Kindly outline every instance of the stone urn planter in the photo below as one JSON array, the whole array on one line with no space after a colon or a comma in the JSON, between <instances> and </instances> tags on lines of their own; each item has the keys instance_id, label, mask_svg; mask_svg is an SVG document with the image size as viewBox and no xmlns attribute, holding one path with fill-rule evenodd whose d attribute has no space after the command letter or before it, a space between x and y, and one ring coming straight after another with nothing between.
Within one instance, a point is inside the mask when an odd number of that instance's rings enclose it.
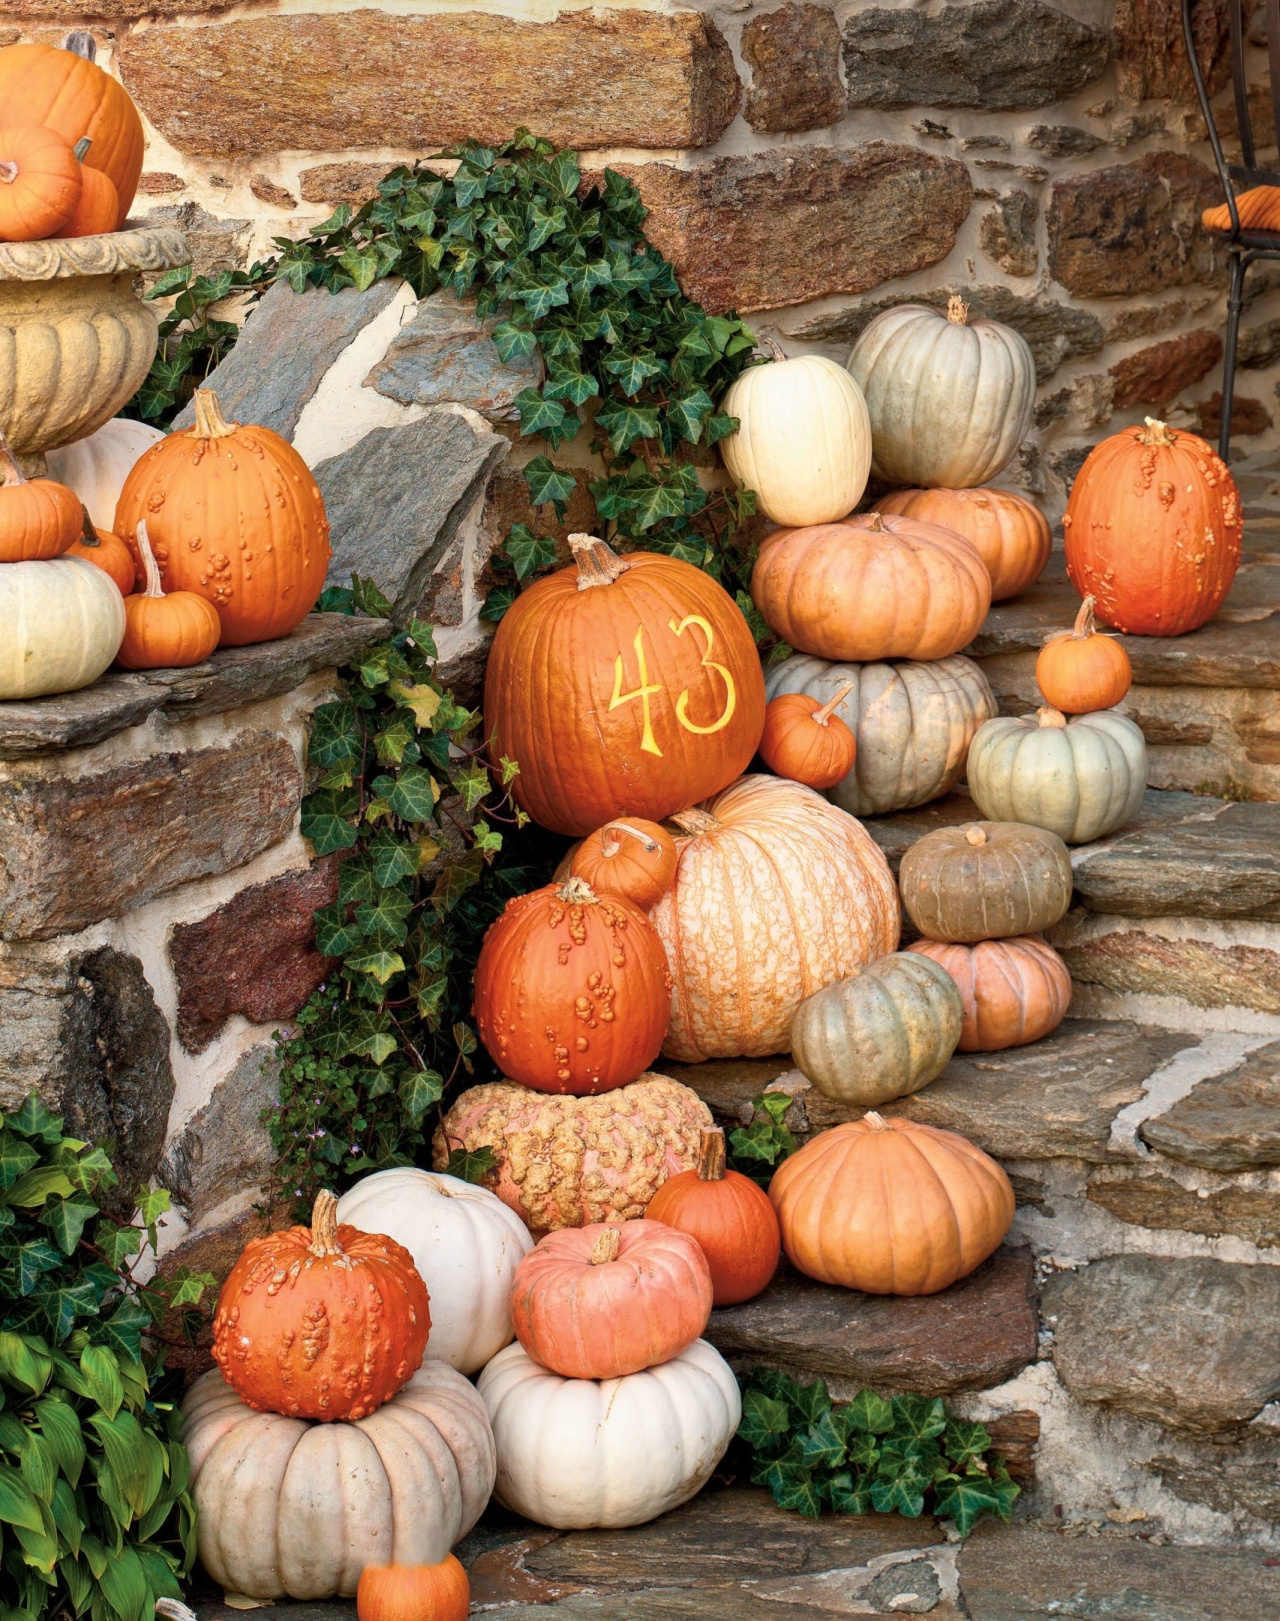
<instances>
[{"instance_id":1,"label":"stone urn planter","mask_svg":"<svg viewBox=\"0 0 1280 1621\"><path fill-rule=\"evenodd\" d=\"M141 299L135 285L140 272L159 273L191 261L185 235L172 228L148 228L74 239L0 244L0 428L28 476L45 472L44 452L85 437L117 413L145 379L156 350L159 313Z\"/></svg>"}]
</instances>

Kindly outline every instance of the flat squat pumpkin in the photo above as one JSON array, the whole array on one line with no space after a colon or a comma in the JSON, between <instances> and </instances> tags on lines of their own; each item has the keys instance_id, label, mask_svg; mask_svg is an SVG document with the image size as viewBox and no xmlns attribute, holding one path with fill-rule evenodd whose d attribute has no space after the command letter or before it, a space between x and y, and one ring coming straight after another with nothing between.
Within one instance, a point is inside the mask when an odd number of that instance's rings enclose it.
<instances>
[{"instance_id":1,"label":"flat squat pumpkin","mask_svg":"<svg viewBox=\"0 0 1280 1621\"><path fill-rule=\"evenodd\" d=\"M926 956L946 970L959 988L964 1007L964 1021L958 1045L960 1052L992 1052L1038 1040L1060 1025L1070 1004L1072 989L1069 973L1060 956L1038 935L983 941L971 945L922 940L913 943L907 950Z\"/></svg>"},{"instance_id":2,"label":"flat squat pumpkin","mask_svg":"<svg viewBox=\"0 0 1280 1621\"><path fill-rule=\"evenodd\" d=\"M971 942L1037 933L1060 921L1070 907L1073 885L1070 857L1064 841L1051 830L1016 822L985 821L933 830L910 847L901 861L899 879L904 908L924 937L945 942Z\"/></svg>"}]
</instances>

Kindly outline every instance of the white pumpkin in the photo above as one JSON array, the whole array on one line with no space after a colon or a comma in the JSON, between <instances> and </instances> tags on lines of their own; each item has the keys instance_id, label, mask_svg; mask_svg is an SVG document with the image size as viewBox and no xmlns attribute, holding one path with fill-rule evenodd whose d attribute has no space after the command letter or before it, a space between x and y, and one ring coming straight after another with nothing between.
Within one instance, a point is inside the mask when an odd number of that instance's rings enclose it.
<instances>
[{"instance_id":1,"label":"white pumpkin","mask_svg":"<svg viewBox=\"0 0 1280 1621\"><path fill-rule=\"evenodd\" d=\"M431 1323L425 1357L445 1361L464 1375L476 1372L514 1338L510 1306L511 1286L520 1261L534 1243L522 1219L491 1191L449 1175L413 1168L396 1168L369 1175L349 1190L338 1203L337 1220L364 1231L390 1236L408 1250L428 1289Z\"/></svg>"},{"instance_id":2,"label":"white pumpkin","mask_svg":"<svg viewBox=\"0 0 1280 1621\"><path fill-rule=\"evenodd\" d=\"M165 436L162 430L137 421L116 417L85 438L46 453L49 477L71 488L88 510L93 525L104 530L113 530L116 505L125 479L144 452Z\"/></svg>"},{"instance_id":3,"label":"white pumpkin","mask_svg":"<svg viewBox=\"0 0 1280 1621\"><path fill-rule=\"evenodd\" d=\"M968 318L968 308L959 297L951 297L945 312L923 305L903 304L882 312L866 326L849 357L848 368L866 399L873 439L872 470L890 484L926 487L970 488L990 481L1008 465L1031 426L1035 401L1036 376L1033 356L1022 335L996 321Z\"/></svg>"},{"instance_id":4,"label":"white pumpkin","mask_svg":"<svg viewBox=\"0 0 1280 1621\"><path fill-rule=\"evenodd\" d=\"M742 1414L737 1380L721 1356L705 1341L697 1340L676 1358L645 1371L606 1381L566 1379L535 1363L518 1343L510 1345L485 1368L478 1385L492 1424L498 1454L496 1500L535 1522L559 1529L641 1525L691 1499L708 1480L737 1429Z\"/></svg>"},{"instance_id":5,"label":"white pumpkin","mask_svg":"<svg viewBox=\"0 0 1280 1621\"><path fill-rule=\"evenodd\" d=\"M871 429L865 400L847 371L825 357L811 355L748 368L726 393L720 410L739 419L739 429L721 442L722 457L736 483L756 492L759 511L782 525L801 526L833 521L850 514L865 489L871 462Z\"/></svg>"},{"instance_id":6,"label":"white pumpkin","mask_svg":"<svg viewBox=\"0 0 1280 1621\"><path fill-rule=\"evenodd\" d=\"M1130 821L1141 806L1146 785L1147 759L1145 740L1138 725L1114 709L1075 716L1067 723L1059 711L1043 707L1034 716L996 718L984 724L973 738L967 766L969 792L985 818L996 821L1025 823L1052 831L1069 844L1089 843Z\"/></svg>"},{"instance_id":7,"label":"white pumpkin","mask_svg":"<svg viewBox=\"0 0 1280 1621\"><path fill-rule=\"evenodd\" d=\"M104 571L81 559L65 557L42 561L27 561L0 565L0 700L30 698L76 690L91 683L110 665L121 645L125 628L124 602L118 587Z\"/></svg>"},{"instance_id":8,"label":"white pumpkin","mask_svg":"<svg viewBox=\"0 0 1280 1621\"><path fill-rule=\"evenodd\" d=\"M971 740L980 725L997 714L997 706L986 677L977 664L959 655L939 660L884 663L837 663L798 653L766 671L766 699L789 693L802 693L826 703L849 682L853 686L834 711L856 735L857 751L854 767L843 780L825 793L830 800L853 816L877 815L921 805L950 791L962 773Z\"/></svg>"},{"instance_id":9,"label":"white pumpkin","mask_svg":"<svg viewBox=\"0 0 1280 1621\"><path fill-rule=\"evenodd\" d=\"M435 1564L470 1530L488 1503L496 1473L496 1453L485 1408L471 1383L442 1362L426 1362L392 1400L359 1422L315 1423L249 1409L213 1369L195 1382L183 1403L183 1441L190 1455L192 1488L197 1506L199 1555L205 1569L226 1590L258 1599L317 1599L354 1595L364 1566Z\"/></svg>"}]
</instances>

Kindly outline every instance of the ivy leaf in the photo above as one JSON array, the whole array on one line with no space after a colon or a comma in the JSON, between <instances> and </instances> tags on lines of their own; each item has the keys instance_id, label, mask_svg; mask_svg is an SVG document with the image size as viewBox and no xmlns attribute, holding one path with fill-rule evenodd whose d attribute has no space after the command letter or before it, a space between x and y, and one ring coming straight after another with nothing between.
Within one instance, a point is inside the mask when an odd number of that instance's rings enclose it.
<instances>
[{"instance_id":1,"label":"ivy leaf","mask_svg":"<svg viewBox=\"0 0 1280 1621\"><path fill-rule=\"evenodd\" d=\"M967 1476L963 1478L952 1477L939 1485L934 1504L934 1511L939 1517L952 1518L961 1537L967 1537L983 1511L993 1512L1003 1517L1000 1498L986 1476Z\"/></svg>"},{"instance_id":2,"label":"ivy leaf","mask_svg":"<svg viewBox=\"0 0 1280 1621\"><path fill-rule=\"evenodd\" d=\"M399 953L376 947L368 951L348 954L345 959L346 966L354 971L367 974L379 984L384 985L397 973L405 971L405 962ZM396 1049L394 1039L387 1037L391 1047L386 1056Z\"/></svg>"},{"instance_id":3,"label":"ivy leaf","mask_svg":"<svg viewBox=\"0 0 1280 1621\"><path fill-rule=\"evenodd\" d=\"M392 888L380 891L374 902L358 905L355 910L355 920L363 936L376 938L382 943L403 944L407 934L407 920L413 908L413 900L401 890ZM354 964L349 956L348 962Z\"/></svg>"},{"instance_id":4,"label":"ivy leaf","mask_svg":"<svg viewBox=\"0 0 1280 1621\"><path fill-rule=\"evenodd\" d=\"M490 591L480 611L480 618L491 623L499 622L514 602L518 593L518 588L512 585L499 585Z\"/></svg>"},{"instance_id":5,"label":"ivy leaf","mask_svg":"<svg viewBox=\"0 0 1280 1621\"><path fill-rule=\"evenodd\" d=\"M394 781L384 789L380 786L386 779L377 779L374 784L375 791L383 792L393 811L405 821L425 822L430 820L436 802L440 796L439 786L429 772L419 767L403 768Z\"/></svg>"},{"instance_id":6,"label":"ivy leaf","mask_svg":"<svg viewBox=\"0 0 1280 1621\"><path fill-rule=\"evenodd\" d=\"M804 1464L812 1469L837 1469L846 1461L846 1445L839 1428L828 1410L800 1438L800 1455Z\"/></svg>"},{"instance_id":7,"label":"ivy leaf","mask_svg":"<svg viewBox=\"0 0 1280 1621\"><path fill-rule=\"evenodd\" d=\"M769 1487L779 1507L796 1511L807 1517L817 1519L821 1514L821 1500L809 1469L777 1460L766 1469L760 1483Z\"/></svg>"},{"instance_id":8,"label":"ivy leaf","mask_svg":"<svg viewBox=\"0 0 1280 1621\"><path fill-rule=\"evenodd\" d=\"M756 1451L772 1452L789 1431L790 1423L789 1411L785 1403L756 1389L748 1389L743 1398L741 1422L737 1434Z\"/></svg>"},{"instance_id":9,"label":"ivy leaf","mask_svg":"<svg viewBox=\"0 0 1280 1621\"><path fill-rule=\"evenodd\" d=\"M546 398L536 389L526 388L515 397L514 403L519 412L522 436L552 432L561 428L567 415L565 406L557 400Z\"/></svg>"},{"instance_id":10,"label":"ivy leaf","mask_svg":"<svg viewBox=\"0 0 1280 1621\"><path fill-rule=\"evenodd\" d=\"M388 687L389 695L406 708L412 711L416 725L420 728L428 728L442 703L442 694L432 685L425 683L408 684L394 680ZM431 650L434 654L434 642Z\"/></svg>"},{"instance_id":11,"label":"ivy leaf","mask_svg":"<svg viewBox=\"0 0 1280 1621\"><path fill-rule=\"evenodd\" d=\"M532 327L520 325L512 321L506 321L497 326L491 334L491 339L498 351L500 359L505 363L533 354L538 347L538 341Z\"/></svg>"},{"instance_id":12,"label":"ivy leaf","mask_svg":"<svg viewBox=\"0 0 1280 1621\"><path fill-rule=\"evenodd\" d=\"M541 505L548 502L567 503L573 495L576 488L576 481L572 473L556 466L546 456L533 458L523 469L532 504Z\"/></svg>"},{"instance_id":13,"label":"ivy leaf","mask_svg":"<svg viewBox=\"0 0 1280 1621\"><path fill-rule=\"evenodd\" d=\"M455 1148L450 1152L445 1169L447 1174L475 1184L481 1184L498 1166L497 1156L489 1146L482 1146L475 1149Z\"/></svg>"},{"instance_id":14,"label":"ivy leaf","mask_svg":"<svg viewBox=\"0 0 1280 1621\"><path fill-rule=\"evenodd\" d=\"M358 839L358 829L349 818L359 812L359 795L352 790L321 790L306 796L301 804L300 828L302 835L310 841L317 856L352 847Z\"/></svg>"},{"instance_id":15,"label":"ivy leaf","mask_svg":"<svg viewBox=\"0 0 1280 1621\"><path fill-rule=\"evenodd\" d=\"M443 1093L444 1082L441 1076L432 1070L410 1072L400 1084L398 1095L400 1102L415 1128L419 1126L426 1111L440 1100Z\"/></svg>"},{"instance_id":16,"label":"ivy leaf","mask_svg":"<svg viewBox=\"0 0 1280 1621\"><path fill-rule=\"evenodd\" d=\"M846 1436L855 1431L861 1431L876 1435L884 1434L890 1431L894 1422L894 1411L890 1400L865 1388L840 1410L840 1417Z\"/></svg>"},{"instance_id":17,"label":"ivy leaf","mask_svg":"<svg viewBox=\"0 0 1280 1621\"><path fill-rule=\"evenodd\" d=\"M442 914L451 911L464 894L479 881L484 869L483 855L473 849L462 860L445 864L438 877L431 896L432 903Z\"/></svg>"},{"instance_id":18,"label":"ivy leaf","mask_svg":"<svg viewBox=\"0 0 1280 1621\"><path fill-rule=\"evenodd\" d=\"M399 765L404 759L406 752L414 743L414 729L403 720L393 720L376 734L374 740L376 756L379 763L385 765Z\"/></svg>"},{"instance_id":19,"label":"ivy leaf","mask_svg":"<svg viewBox=\"0 0 1280 1621\"><path fill-rule=\"evenodd\" d=\"M849 1515L862 1516L871 1513L871 1499L869 1491L860 1479L856 1480L850 1471L843 1471L830 1478L825 1484L825 1495L835 1512Z\"/></svg>"},{"instance_id":20,"label":"ivy leaf","mask_svg":"<svg viewBox=\"0 0 1280 1621\"><path fill-rule=\"evenodd\" d=\"M82 1199L65 1198L48 1204L40 1219L42 1224L49 1228L56 1243L64 1256L70 1256L75 1252L85 1225L98 1215L98 1207L94 1202Z\"/></svg>"},{"instance_id":21,"label":"ivy leaf","mask_svg":"<svg viewBox=\"0 0 1280 1621\"><path fill-rule=\"evenodd\" d=\"M947 1456L958 1469L965 1469L991 1447L990 1435L982 1424L950 1418L945 1425L943 1447Z\"/></svg>"},{"instance_id":22,"label":"ivy leaf","mask_svg":"<svg viewBox=\"0 0 1280 1621\"><path fill-rule=\"evenodd\" d=\"M353 767L359 763L363 737L359 716L354 706L345 700L320 706L314 713L307 753L308 762L322 770L338 767Z\"/></svg>"},{"instance_id":23,"label":"ivy leaf","mask_svg":"<svg viewBox=\"0 0 1280 1621\"><path fill-rule=\"evenodd\" d=\"M637 439L656 439L660 433L656 408L616 405L597 411L596 424L607 433L614 453L619 455L625 452Z\"/></svg>"},{"instance_id":24,"label":"ivy leaf","mask_svg":"<svg viewBox=\"0 0 1280 1621\"><path fill-rule=\"evenodd\" d=\"M636 495L633 506L636 530L643 532L665 518L680 516L684 513L685 499L683 490L655 482Z\"/></svg>"},{"instance_id":25,"label":"ivy leaf","mask_svg":"<svg viewBox=\"0 0 1280 1621\"><path fill-rule=\"evenodd\" d=\"M883 1463L870 1489L872 1504L879 1513L898 1512L909 1518L919 1517L924 1507L924 1492L929 1483L928 1478L917 1464L907 1459L891 1472L885 1470Z\"/></svg>"},{"instance_id":26,"label":"ivy leaf","mask_svg":"<svg viewBox=\"0 0 1280 1621\"><path fill-rule=\"evenodd\" d=\"M942 1434L946 1427L945 1409L941 1399L911 1394L905 1394L892 1397L895 1432L901 1432L915 1440L923 1441Z\"/></svg>"},{"instance_id":27,"label":"ivy leaf","mask_svg":"<svg viewBox=\"0 0 1280 1621\"><path fill-rule=\"evenodd\" d=\"M461 798L464 808L469 812L488 794L491 785L488 770L478 761L474 759L454 775L454 786Z\"/></svg>"},{"instance_id":28,"label":"ivy leaf","mask_svg":"<svg viewBox=\"0 0 1280 1621\"><path fill-rule=\"evenodd\" d=\"M515 567L517 578L523 580L540 568L556 562L556 539L554 535L536 535L526 524L516 524L509 532L504 542L503 550Z\"/></svg>"},{"instance_id":29,"label":"ivy leaf","mask_svg":"<svg viewBox=\"0 0 1280 1621\"><path fill-rule=\"evenodd\" d=\"M823 1380L819 1378L808 1384L792 1381L786 1397L793 1408L811 1425L816 1424L831 1413L831 1402L828 1390Z\"/></svg>"},{"instance_id":30,"label":"ivy leaf","mask_svg":"<svg viewBox=\"0 0 1280 1621\"><path fill-rule=\"evenodd\" d=\"M738 418L721 413L714 413L706 419L705 430L708 445L713 445L736 431L740 426Z\"/></svg>"},{"instance_id":31,"label":"ivy leaf","mask_svg":"<svg viewBox=\"0 0 1280 1621\"><path fill-rule=\"evenodd\" d=\"M704 421L713 410L714 403L709 394L703 388L696 388L678 398L668 406L668 416L683 439L690 443L697 443L702 434Z\"/></svg>"},{"instance_id":32,"label":"ivy leaf","mask_svg":"<svg viewBox=\"0 0 1280 1621\"><path fill-rule=\"evenodd\" d=\"M382 889L391 889L418 871L420 863L419 844L407 844L388 831L383 831L374 836L369 845L370 870L375 884ZM370 902L374 897L371 893L361 898Z\"/></svg>"}]
</instances>

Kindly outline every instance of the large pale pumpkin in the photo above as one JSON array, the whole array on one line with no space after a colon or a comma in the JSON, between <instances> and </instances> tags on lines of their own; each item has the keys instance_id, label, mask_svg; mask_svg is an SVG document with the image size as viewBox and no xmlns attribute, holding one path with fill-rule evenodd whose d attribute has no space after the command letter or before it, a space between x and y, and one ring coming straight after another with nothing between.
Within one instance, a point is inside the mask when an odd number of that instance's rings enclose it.
<instances>
[{"instance_id":1,"label":"large pale pumpkin","mask_svg":"<svg viewBox=\"0 0 1280 1621\"><path fill-rule=\"evenodd\" d=\"M1016 1203L1007 1175L996 1162L960 1135L899 1118L885 1119L873 1111L858 1120L821 1133L779 1166L768 1191L778 1213L785 1253L796 1268L821 1282L874 1293L913 1296L937 1293L971 1272L997 1248L1012 1222Z\"/></svg>"},{"instance_id":2,"label":"large pale pumpkin","mask_svg":"<svg viewBox=\"0 0 1280 1621\"><path fill-rule=\"evenodd\" d=\"M1030 717L999 717L980 728L971 746L967 768L968 789L979 808L991 820L1024 822L1056 832L1067 844L1090 843L1132 820L1141 806L1146 785L1147 755L1143 733L1133 721L1112 709L1079 715L1067 722L1059 711L1044 707Z\"/></svg>"},{"instance_id":3,"label":"large pale pumpkin","mask_svg":"<svg viewBox=\"0 0 1280 1621\"><path fill-rule=\"evenodd\" d=\"M911 516L954 530L972 543L990 572L993 602L1017 596L1040 576L1049 558L1052 540L1049 523L1038 507L1017 492L998 489L933 489L894 491L877 502L882 512Z\"/></svg>"},{"instance_id":4,"label":"large pale pumpkin","mask_svg":"<svg viewBox=\"0 0 1280 1621\"><path fill-rule=\"evenodd\" d=\"M973 545L953 531L912 517L888 516L873 511L837 524L776 531L762 546L752 574L751 595L770 627L794 649L834 660L863 662L891 658L938 660L957 653L971 641L985 619L991 600L991 577Z\"/></svg>"},{"instance_id":5,"label":"large pale pumpkin","mask_svg":"<svg viewBox=\"0 0 1280 1621\"><path fill-rule=\"evenodd\" d=\"M85 438L46 453L49 476L70 487L87 509L95 528L110 531L114 522L116 509L125 480L142 455L165 437L163 430L127 418L114 418Z\"/></svg>"},{"instance_id":6,"label":"large pale pumpkin","mask_svg":"<svg viewBox=\"0 0 1280 1621\"><path fill-rule=\"evenodd\" d=\"M744 770L756 750L764 725L764 681L753 638L738 606L709 575L678 559L642 551L619 558L598 538L570 536L576 565L539 581L517 599L499 624L488 659L484 708L493 761L508 757L520 766L510 788L519 804L539 823L558 832L582 836L621 814L657 820L723 788Z\"/></svg>"},{"instance_id":7,"label":"large pale pumpkin","mask_svg":"<svg viewBox=\"0 0 1280 1621\"><path fill-rule=\"evenodd\" d=\"M980 725L997 714L997 703L981 667L961 655L930 662L837 663L797 653L766 671L766 696L771 700L784 693L802 693L825 704L846 686L850 688L833 710L857 738L853 769L826 794L832 802L859 818L914 807L949 792L961 775L971 739Z\"/></svg>"},{"instance_id":8,"label":"large pale pumpkin","mask_svg":"<svg viewBox=\"0 0 1280 1621\"><path fill-rule=\"evenodd\" d=\"M792 1018L803 999L896 948L901 924L896 887L883 854L858 821L800 784L752 774L700 806L671 818L684 830L675 882L650 915L667 947L673 980L671 1020L663 1052L686 1063L713 1057L760 1056L787 1051Z\"/></svg>"},{"instance_id":9,"label":"large pale pumpkin","mask_svg":"<svg viewBox=\"0 0 1280 1621\"><path fill-rule=\"evenodd\" d=\"M95 680L113 660L125 634L124 598L108 574L81 559L62 557L54 559L0 565L0 700L30 698L76 690Z\"/></svg>"},{"instance_id":10,"label":"large pale pumpkin","mask_svg":"<svg viewBox=\"0 0 1280 1621\"><path fill-rule=\"evenodd\" d=\"M721 411L738 419L739 429L719 443L725 463L737 483L756 492L759 510L776 522L789 525L819 524L842 518L852 512L866 487L872 452L870 423L863 395L846 370L825 357L812 355L787 360L780 351L772 364L751 367L733 384L722 401Z\"/></svg>"},{"instance_id":11,"label":"large pale pumpkin","mask_svg":"<svg viewBox=\"0 0 1280 1621\"><path fill-rule=\"evenodd\" d=\"M443 1170L451 1150L489 1148L498 1161L491 1178L495 1193L536 1232L642 1217L650 1200L666 1179L695 1166L701 1131L713 1124L709 1109L690 1089L666 1077L649 1073L631 1084L596 1097L542 1094L508 1083L488 1083L467 1090L454 1102L432 1139L433 1163Z\"/></svg>"},{"instance_id":12,"label":"large pale pumpkin","mask_svg":"<svg viewBox=\"0 0 1280 1621\"><path fill-rule=\"evenodd\" d=\"M968 488L989 482L1008 465L1031 427L1035 402L1035 362L1026 341L1015 330L989 319L969 319L968 305L952 296L945 311L908 303L883 311L862 330L847 365L866 398L873 436L872 470L888 483L906 486Z\"/></svg>"},{"instance_id":13,"label":"large pale pumpkin","mask_svg":"<svg viewBox=\"0 0 1280 1621\"><path fill-rule=\"evenodd\" d=\"M706 1341L698 1340L677 1357L651 1369L608 1381L565 1379L537 1365L519 1345L508 1346L484 1369L478 1387L492 1424L499 1462L494 1496L503 1505L540 1524L562 1529L629 1526L645 1523L691 1499L708 1480L736 1431L742 1413L737 1381L722 1357Z\"/></svg>"},{"instance_id":14,"label":"large pale pumpkin","mask_svg":"<svg viewBox=\"0 0 1280 1621\"><path fill-rule=\"evenodd\" d=\"M1037 933L1059 922L1071 905L1073 879L1069 851L1056 832L1016 822L988 821L935 829L914 843L901 858L899 878L903 904L913 923L926 938L947 942L972 942Z\"/></svg>"},{"instance_id":15,"label":"large pale pumpkin","mask_svg":"<svg viewBox=\"0 0 1280 1621\"><path fill-rule=\"evenodd\" d=\"M997 1051L1038 1040L1055 1029L1066 1015L1072 995L1071 979L1063 959L1038 935L986 941L970 945L921 940L910 945L909 952L924 955L946 970L958 986L964 1005L964 1020L957 1050L985 1052Z\"/></svg>"},{"instance_id":16,"label":"large pale pumpkin","mask_svg":"<svg viewBox=\"0 0 1280 1621\"><path fill-rule=\"evenodd\" d=\"M405 1247L428 1290L432 1323L424 1358L443 1360L463 1374L473 1374L513 1338L510 1305L511 1286L519 1263L533 1246L527 1229L516 1213L489 1190L455 1177L403 1166L368 1175L342 1196L337 1209L337 1221L366 1232L386 1235Z\"/></svg>"},{"instance_id":17,"label":"large pale pumpkin","mask_svg":"<svg viewBox=\"0 0 1280 1621\"><path fill-rule=\"evenodd\" d=\"M426 1362L384 1407L355 1423L318 1423L250 1410L214 1370L197 1379L183 1402L183 1441L190 1456L192 1488L197 1507L200 1561L209 1575L225 1589L254 1598L311 1600L355 1595L362 1571L369 1566L437 1564L472 1527L488 1503L496 1475L495 1447L484 1404L468 1380L441 1361Z\"/></svg>"},{"instance_id":18,"label":"large pale pumpkin","mask_svg":"<svg viewBox=\"0 0 1280 1621\"><path fill-rule=\"evenodd\" d=\"M1211 620L1227 596L1239 564L1243 521L1239 492L1225 464L1202 438L1148 418L1144 428L1127 428L1096 445L1076 477L1063 521L1068 574L1082 596L1095 597L1099 616L1109 625L1130 634L1176 637Z\"/></svg>"}]
</instances>

